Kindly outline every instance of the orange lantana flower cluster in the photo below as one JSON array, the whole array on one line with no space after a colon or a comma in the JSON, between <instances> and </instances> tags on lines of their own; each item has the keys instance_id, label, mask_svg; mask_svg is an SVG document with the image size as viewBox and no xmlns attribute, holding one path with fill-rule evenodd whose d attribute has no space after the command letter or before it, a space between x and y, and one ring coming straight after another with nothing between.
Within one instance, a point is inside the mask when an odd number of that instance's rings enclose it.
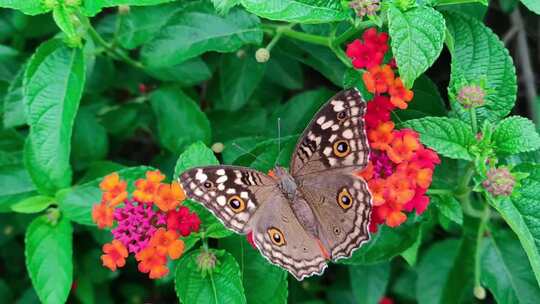
<instances>
[{"instance_id":1,"label":"orange lantana flower cluster","mask_svg":"<svg viewBox=\"0 0 540 304\"><path fill-rule=\"evenodd\" d=\"M185 194L178 183L168 184L161 182L166 178L159 170L146 172L146 178L136 180L132 198L128 199L127 183L120 179L119 173L113 173L105 177L100 184L100 188L103 192L101 202L93 206L92 218L99 228L112 228L113 241L103 246L104 253L101 257L103 265L113 271L124 266L129 253L135 254L135 259L139 262L138 269L144 273L148 273L150 278L155 279L165 276L169 271L166 265L168 259L178 259L183 254L185 246L180 237L188 235L199 230L200 221L196 213L191 213L187 207L180 205L185 198Z\"/></svg>"},{"instance_id":2,"label":"orange lantana flower cluster","mask_svg":"<svg viewBox=\"0 0 540 304\"><path fill-rule=\"evenodd\" d=\"M378 225L384 223L391 227L396 227L408 219L405 213L414 210L419 214L425 211L430 200L425 194L432 181L433 170L436 164L440 163L438 155L433 151L425 147L420 143L418 133L409 129L395 130L395 124L391 121L390 112L397 108L402 109L407 108L414 95L412 91L404 87L402 80L396 76L395 62L392 58L387 64L378 59L373 64L365 63L369 68L363 75L363 80L367 90L375 95L373 99L368 102L365 118L368 139L371 149L370 160L367 167L360 174L367 182L373 198L373 208L371 225L370 230L376 231ZM380 45L378 49L388 50L387 39L378 39ZM384 38L388 36L384 33L378 33L372 28L369 36L379 35ZM364 56L356 49L355 58L376 58L373 56Z\"/></svg>"}]
</instances>

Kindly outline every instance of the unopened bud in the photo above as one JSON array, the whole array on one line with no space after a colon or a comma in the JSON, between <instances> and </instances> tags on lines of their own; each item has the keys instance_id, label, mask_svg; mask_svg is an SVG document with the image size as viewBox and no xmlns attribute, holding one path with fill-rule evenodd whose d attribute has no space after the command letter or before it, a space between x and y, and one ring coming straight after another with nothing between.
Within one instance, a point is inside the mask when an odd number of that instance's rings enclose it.
<instances>
[{"instance_id":1,"label":"unopened bud","mask_svg":"<svg viewBox=\"0 0 540 304\"><path fill-rule=\"evenodd\" d=\"M487 178L482 184L485 189L494 196L508 196L512 194L513 188L515 184L515 179L507 168L501 167L502 168L490 169L487 173Z\"/></svg>"},{"instance_id":2,"label":"unopened bud","mask_svg":"<svg viewBox=\"0 0 540 304\"><path fill-rule=\"evenodd\" d=\"M48 9L52 9L56 8L59 4L57 0L43 0L42 3L44 7Z\"/></svg>"},{"instance_id":3,"label":"unopened bud","mask_svg":"<svg viewBox=\"0 0 540 304\"><path fill-rule=\"evenodd\" d=\"M264 63L268 61L270 58L270 53L268 49L264 48L260 48L256 51L255 55L256 61L260 63Z\"/></svg>"},{"instance_id":4,"label":"unopened bud","mask_svg":"<svg viewBox=\"0 0 540 304\"><path fill-rule=\"evenodd\" d=\"M55 226L58 222L59 219L61 215L60 210L57 208L49 208L46 213L46 217L48 222L52 225Z\"/></svg>"},{"instance_id":5,"label":"unopened bud","mask_svg":"<svg viewBox=\"0 0 540 304\"><path fill-rule=\"evenodd\" d=\"M218 154L223 152L224 148L224 144L220 142L218 142L214 143L211 147L211 148L213 152Z\"/></svg>"},{"instance_id":6,"label":"unopened bud","mask_svg":"<svg viewBox=\"0 0 540 304\"><path fill-rule=\"evenodd\" d=\"M479 300L484 300L486 297L486 293L485 288L484 288L481 286L475 286L473 292L475 297Z\"/></svg>"},{"instance_id":7,"label":"unopened bud","mask_svg":"<svg viewBox=\"0 0 540 304\"><path fill-rule=\"evenodd\" d=\"M130 7L127 5L119 5L118 8L118 13L121 15L125 15L129 13L130 11Z\"/></svg>"},{"instance_id":8,"label":"unopened bud","mask_svg":"<svg viewBox=\"0 0 540 304\"><path fill-rule=\"evenodd\" d=\"M246 56L246 52L242 49L241 49L236 52L236 56L241 59L245 57Z\"/></svg>"},{"instance_id":9,"label":"unopened bud","mask_svg":"<svg viewBox=\"0 0 540 304\"><path fill-rule=\"evenodd\" d=\"M218 262L216 257L214 253L207 251L201 250L201 251L197 257L197 264L199 268L200 271L204 273L212 272L216 266L217 262Z\"/></svg>"},{"instance_id":10,"label":"unopened bud","mask_svg":"<svg viewBox=\"0 0 540 304\"><path fill-rule=\"evenodd\" d=\"M476 85L469 85L462 87L459 91L457 98L458 102L459 102L466 108L477 107L482 106L485 102L485 92L480 86Z\"/></svg>"},{"instance_id":11,"label":"unopened bud","mask_svg":"<svg viewBox=\"0 0 540 304\"><path fill-rule=\"evenodd\" d=\"M379 11L380 7L380 0L354 0L350 2L349 3L349 7L353 9L355 12L357 16L361 17L368 16L372 16L374 15Z\"/></svg>"},{"instance_id":12,"label":"unopened bud","mask_svg":"<svg viewBox=\"0 0 540 304\"><path fill-rule=\"evenodd\" d=\"M8 236L12 234L14 230L14 227L12 225L9 225L5 226L5 227L3 231L4 235Z\"/></svg>"}]
</instances>

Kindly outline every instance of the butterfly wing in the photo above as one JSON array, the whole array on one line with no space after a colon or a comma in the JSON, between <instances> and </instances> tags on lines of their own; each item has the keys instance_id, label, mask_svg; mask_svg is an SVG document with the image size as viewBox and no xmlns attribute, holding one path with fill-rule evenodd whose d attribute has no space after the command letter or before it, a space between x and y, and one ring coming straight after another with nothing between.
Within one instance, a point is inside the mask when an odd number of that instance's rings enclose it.
<instances>
[{"instance_id":1,"label":"butterfly wing","mask_svg":"<svg viewBox=\"0 0 540 304\"><path fill-rule=\"evenodd\" d=\"M298 280L302 280L306 277L316 274L320 275L327 266L327 261L323 254L318 242L313 236L309 235L296 218L290 206L290 204L280 191L275 191L263 205L254 217L253 234L253 239L255 244L259 250L269 261L286 269Z\"/></svg>"},{"instance_id":2,"label":"butterfly wing","mask_svg":"<svg viewBox=\"0 0 540 304\"><path fill-rule=\"evenodd\" d=\"M300 178L305 175L343 169L347 172L365 167L369 157L369 147L365 130L363 118L366 110L366 104L360 94L355 88L350 90L342 91L331 98L316 114L309 124L300 138L293 153L290 166L290 173L296 178Z\"/></svg>"},{"instance_id":3,"label":"butterfly wing","mask_svg":"<svg viewBox=\"0 0 540 304\"><path fill-rule=\"evenodd\" d=\"M231 166L208 166L206 167L199 167L188 170L181 174L179 181L187 197L200 203L213 213L226 227L238 233L246 233L249 231L248 226L251 218L268 197L268 193L277 188L275 180L260 172L248 168Z\"/></svg>"},{"instance_id":4,"label":"butterfly wing","mask_svg":"<svg viewBox=\"0 0 540 304\"><path fill-rule=\"evenodd\" d=\"M291 173L314 213L320 226L320 237L333 259L347 257L365 241L369 239L369 233L368 229L371 213L371 196L365 181L351 174L365 167L369 158L369 146L365 132L364 116L366 109L366 104L360 94L356 89L341 91L333 97L317 113L304 132L297 145L291 163ZM349 200L346 205L341 199Z\"/></svg>"}]
</instances>

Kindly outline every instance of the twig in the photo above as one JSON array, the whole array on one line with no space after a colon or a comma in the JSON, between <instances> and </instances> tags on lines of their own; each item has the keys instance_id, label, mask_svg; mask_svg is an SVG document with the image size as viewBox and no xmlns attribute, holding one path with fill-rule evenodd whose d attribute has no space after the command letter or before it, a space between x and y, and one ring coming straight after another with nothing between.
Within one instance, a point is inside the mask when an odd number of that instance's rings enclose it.
<instances>
[{"instance_id":1,"label":"twig","mask_svg":"<svg viewBox=\"0 0 540 304\"><path fill-rule=\"evenodd\" d=\"M537 91L534 74L532 68L532 66L527 39L522 17L519 8L517 8L511 13L510 18L513 26L519 28L516 39L517 62L521 71L521 75L525 88L528 112L531 118L537 126L539 124L536 101L537 95Z\"/></svg>"}]
</instances>

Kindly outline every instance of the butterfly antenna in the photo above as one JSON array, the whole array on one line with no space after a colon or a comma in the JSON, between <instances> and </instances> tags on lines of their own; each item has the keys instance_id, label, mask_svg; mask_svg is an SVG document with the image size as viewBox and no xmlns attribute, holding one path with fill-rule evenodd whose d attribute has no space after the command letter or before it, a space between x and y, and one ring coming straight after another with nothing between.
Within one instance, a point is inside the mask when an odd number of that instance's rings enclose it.
<instances>
[{"instance_id":1,"label":"butterfly antenna","mask_svg":"<svg viewBox=\"0 0 540 304\"><path fill-rule=\"evenodd\" d=\"M278 152L277 157L275 161L274 168L277 165L281 151L281 119L279 116L277 119L278 137Z\"/></svg>"},{"instance_id":2,"label":"butterfly antenna","mask_svg":"<svg viewBox=\"0 0 540 304\"><path fill-rule=\"evenodd\" d=\"M245 154L247 154L251 156L256 160L259 160L267 164L268 165L270 165L270 163L269 163L263 159L258 158L256 155L247 150L243 148L237 144L233 142L232 145L239 150Z\"/></svg>"}]
</instances>

